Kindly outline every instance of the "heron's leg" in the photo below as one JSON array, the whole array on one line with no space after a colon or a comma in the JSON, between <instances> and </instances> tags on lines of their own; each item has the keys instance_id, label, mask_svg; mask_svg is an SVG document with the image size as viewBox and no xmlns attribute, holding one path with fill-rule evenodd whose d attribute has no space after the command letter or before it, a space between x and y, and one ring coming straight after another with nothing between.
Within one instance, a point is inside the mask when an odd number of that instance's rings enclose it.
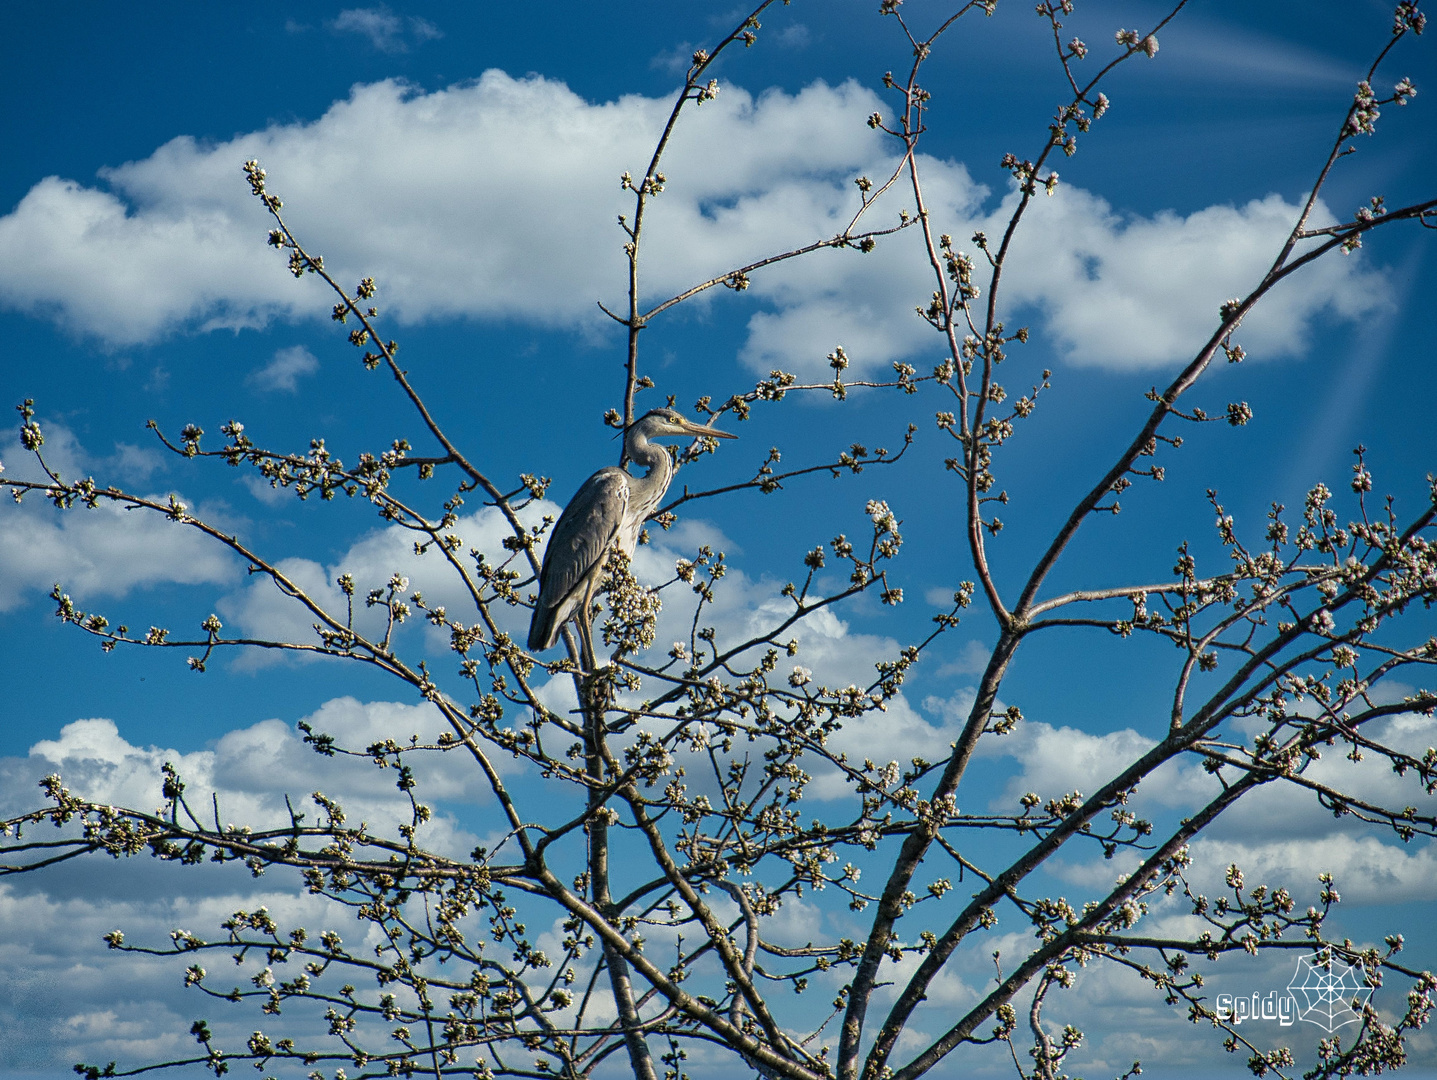
<instances>
[{"instance_id":1,"label":"heron's leg","mask_svg":"<svg viewBox=\"0 0 1437 1080\"><path fill-rule=\"evenodd\" d=\"M596 663L592 635L592 626L587 618L579 620L579 625L581 644L581 659L585 674L592 675L597 667Z\"/></svg>"},{"instance_id":2,"label":"heron's leg","mask_svg":"<svg viewBox=\"0 0 1437 1080\"><path fill-rule=\"evenodd\" d=\"M580 616L577 621L581 642L581 661L586 674L592 675L597 667L592 631L593 614L592 609L596 580L591 579L585 589Z\"/></svg>"}]
</instances>

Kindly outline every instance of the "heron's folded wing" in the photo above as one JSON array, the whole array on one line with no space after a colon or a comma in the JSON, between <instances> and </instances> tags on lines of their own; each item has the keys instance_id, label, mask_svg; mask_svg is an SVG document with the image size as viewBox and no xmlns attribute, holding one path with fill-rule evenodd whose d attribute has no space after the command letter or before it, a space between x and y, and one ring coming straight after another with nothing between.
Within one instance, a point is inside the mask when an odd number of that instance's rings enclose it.
<instances>
[{"instance_id":1,"label":"heron's folded wing","mask_svg":"<svg viewBox=\"0 0 1437 1080\"><path fill-rule=\"evenodd\" d=\"M629 498L628 475L618 468L609 468L592 475L569 502L552 531L541 571L540 608L556 606L575 591L589 574L601 565L618 534Z\"/></svg>"}]
</instances>

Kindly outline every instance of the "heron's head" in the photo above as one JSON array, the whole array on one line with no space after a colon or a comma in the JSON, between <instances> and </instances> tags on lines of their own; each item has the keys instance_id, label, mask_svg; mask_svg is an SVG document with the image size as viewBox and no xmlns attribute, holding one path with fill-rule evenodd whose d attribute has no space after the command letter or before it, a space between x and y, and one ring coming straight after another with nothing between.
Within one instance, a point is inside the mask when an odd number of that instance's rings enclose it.
<instances>
[{"instance_id":1,"label":"heron's head","mask_svg":"<svg viewBox=\"0 0 1437 1080\"><path fill-rule=\"evenodd\" d=\"M674 409L666 408L658 408L650 411L636 421L629 431L630 437L641 436L647 439L677 436L707 436L729 439L738 438L735 435L692 422Z\"/></svg>"}]
</instances>

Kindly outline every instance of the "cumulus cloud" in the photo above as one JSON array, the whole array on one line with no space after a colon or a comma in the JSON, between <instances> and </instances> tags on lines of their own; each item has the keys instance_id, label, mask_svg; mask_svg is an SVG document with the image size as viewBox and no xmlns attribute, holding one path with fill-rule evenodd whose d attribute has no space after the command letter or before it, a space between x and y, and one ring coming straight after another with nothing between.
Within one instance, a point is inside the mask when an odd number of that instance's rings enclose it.
<instances>
[{"instance_id":1,"label":"cumulus cloud","mask_svg":"<svg viewBox=\"0 0 1437 1080\"><path fill-rule=\"evenodd\" d=\"M7 974L0 982L0 1060L9 1068L64 1069L77 1060L149 1059L178 1053L193 1015L193 995L181 992L180 966L171 961L122 955L104 949L101 935L120 927L134 944L164 946L170 930L182 926L212 940L220 935L219 924L235 910L265 906L282 923L341 930L346 938L377 943L377 931L354 927L348 912L304 892L282 867L256 882L214 866L178 867L145 858L71 862L0 883L0 960ZM287 824L286 794L296 809L316 814L308 795L319 788L387 836L410 819L409 799L395 787L396 775L363 759L318 757L290 725L271 719L226 732L209 748L189 752L132 743L109 718L91 718L68 723L55 738L36 742L25 757L0 758L0 819L39 807L38 778L56 772L74 794L100 803L146 808L161 804L161 765L168 761L178 769L195 812L207 820L212 806L222 821L262 828ZM491 805L481 774L468 759L446 751L410 755L420 797L440 800L444 808L420 829L420 842L430 849L462 859L477 842L448 808ZM304 719L345 746L361 748L389 737L406 744L412 735L431 745L442 724L432 705L341 698L328 701ZM249 1017L213 1017L226 1039L244 1038ZM240 982L253 972L235 970ZM123 1001L112 992L123 984Z\"/></svg>"},{"instance_id":2,"label":"cumulus cloud","mask_svg":"<svg viewBox=\"0 0 1437 1080\"><path fill-rule=\"evenodd\" d=\"M1008 780L1003 799L1012 799L1031 789L1046 799L1076 791L1090 795L1156 744L1156 739L1128 727L1103 734L1026 719L1010 735L980 743L980 755L1013 758L1018 769ZM1223 813L1207 832L1209 836L1250 836L1255 829L1292 838L1316 839L1342 828L1309 790L1277 781L1254 790ZM1397 774L1385 757L1368 753L1355 762L1341 752L1328 752L1305 765L1302 778L1341 791L1356 800L1399 809L1411 805L1424 815L1437 811L1437 796L1425 791L1415 773ZM1195 808L1211 800L1219 792L1218 781L1194 758L1178 757L1157 768L1138 788L1138 799L1156 808ZM1437 736L1437 720L1414 712L1381 719L1364 729L1369 738L1418 759ZM948 698L930 696L922 702L927 712L953 720L965 717L973 699L972 689L963 689ZM1406 688L1387 687L1385 697L1399 698Z\"/></svg>"},{"instance_id":3,"label":"cumulus cloud","mask_svg":"<svg viewBox=\"0 0 1437 1080\"><path fill-rule=\"evenodd\" d=\"M1009 803L1028 790L1035 792L1045 799L1059 797L1074 791L1091 795L1130 763L1152 747L1154 740L1129 729L1099 735L1068 727L1057 727L1041 722L1024 722L1010 735L990 747L1019 759L1020 771L1008 782L1007 793Z\"/></svg>"},{"instance_id":4,"label":"cumulus cloud","mask_svg":"<svg viewBox=\"0 0 1437 1080\"><path fill-rule=\"evenodd\" d=\"M596 299L621 287L623 254L614 215L627 209L618 174L642 169L669 104L636 96L592 105L557 82L490 71L477 81L424 95L394 80L359 87L312 124L277 125L212 147L179 137L146 159L104 172L110 192L52 178L40 182L0 224L5 290L12 306L52 314L77 330L117 342L151 340L177 326L256 326L276 316L329 310L308 279L298 287L262 240L269 223L238 174L241 161L257 156L268 166L274 190L287 199L291 222L343 277L374 274L384 309L407 321L458 316L514 316L551 325L587 324ZM835 89L818 84L793 97L776 92L757 100L736 90L696 114L667 168L672 183L652 217L655 288L674 288L730 267L739 247L748 258L766 252L773 242L813 239L814 209L778 237L731 236L724 251L710 250L708 237L729 232L722 217L742 195L768 196L789 187L787 202L802 204L791 185L813 184L833 201L831 177L872 156L876 141L860 120L872 97L852 84ZM355 168L353 147L368 146L383 167ZM185 255L186 275L163 272L179 251Z\"/></svg>"},{"instance_id":5,"label":"cumulus cloud","mask_svg":"<svg viewBox=\"0 0 1437 1080\"><path fill-rule=\"evenodd\" d=\"M355 627L375 640L383 635L383 609L367 608L363 598L372 589L384 589L395 574L407 580L406 595L418 590L430 605L447 607L453 617L472 623L478 617L463 581L435 547L420 555L414 551L415 534L401 526L392 526L369 532L329 566L307 558L292 557L276 560L276 568L323 608L342 619L349 603L337 584L338 576L348 572L356 582ZM317 620L308 609L280 591L270 578L257 575L239 590L221 599L218 613L250 637L311 644L317 641L313 626ZM499 510L488 507L457 521L451 533L461 538L460 551L481 550L495 565L513 556L503 549L502 540L513 533ZM522 640L527 630L528 609L511 608L501 603L491 609L501 628ZM253 669L284 661L286 654L258 650L242 655L236 662L240 668ZM545 514L556 516L561 508L547 501L536 501L519 514L526 525L536 525ZM447 632L432 630L435 646L441 651L449 646ZM261 483L251 488L258 497L265 498L272 489Z\"/></svg>"},{"instance_id":6,"label":"cumulus cloud","mask_svg":"<svg viewBox=\"0 0 1437 1080\"><path fill-rule=\"evenodd\" d=\"M472 602L452 568L435 550L416 556L411 532L395 525L369 533L328 565L304 558L281 559L277 568L327 610L342 614L348 603L335 583L340 573L352 574L360 600L370 588L382 588L396 574L407 579L407 591L421 591L429 604L446 607L451 618L475 622ZM877 676L875 661L897 657L901 647L893 638L859 632L829 607L783 631L783 641L795 640L798 654L784 663L805 668L816 683L837 687L865 686ZM915 756L940 761L961 727L964 716L944 714L936 724L898 695L883 710L851 722L829 740L829 748L860 764L864 759L908 761ZM782 596L783 581L747 572L740 561L730 566L700 618L700 627L712 627L718 647L728 649L768 635L791 614L793 602ZM313 643L313 614L259 575L217 605L226 622L250 637ZM687 519L668 532L654 531L652 543L638 547L633 564L636 577L652 587L672 580L677 559L694 558L698 548L733 551L733 544L711 523ZM666 588L650 662L657 663L674 641L690 645L695 598L682 583ZM461 550L478 549L495 563L509 556L501 544L510 528L496 509L488 508L458 521L452 531L462 539ZM564 675L535 684L543 704L561 714L578 707L571 680ZM496 604L490 609L501 629L522 641L527 631L529 609ZM449 644L447 632L407 627L407 644L443 655ZM810 790L819 798L840 798L850 789L838 773L822 772ZM381 613L355 603L356 627L374 639L383 634ZM284 661L286 654L255 649L234 661L238 667L252 669ZM537 500L520 515L527 525L560 511L555 504ZM753 661L767 645L758 645L747 658ZM430 634L428 642L415 642L418 634Z\"/></svg>"},{"instance_id":7,"label":"cumulus cloud","mask_svg":"<svg viewBox=\"0 0 1437 1080\"><path fill-rule=\"evenodd\" d=\"M1311 878L1318 863L1341 873L1349 897L1362 903L1380 896L1415 897L1432 885L1433 858L1425 847L1401 849L1374 837L1347 833L1304 792L1275 784L1250 795L1195 846L1195 883L1220 878L1222 867L1235 860L1256 875ZM979 756L1004 768L993 777L1001 790L992 807L1009 810L1024 791L1036 791L1046 800L1077 790L1090 795L1154 743L1153 737L1131 729L1098 733L1028 719L1009 736L980 743ZM924 700L921 714L900 694L885 711L853 721L831 739L830 748L855 762L943 758L965 720L973 696L971 688ZM466 603L449 568L432 555L414 556L411 535L394 527L370 533L330 566L294 559L280 566L314 596L336 606L342 601L332 581L341 571L354 574L362 589L381 585L397 571L433 601L460 613ZM784 634L796 638L800 653L791 663L808 668L815 681L840 686L871 679L874 660L897 654L895 640L855 631L837 612L827 610ZM701 620L725 647L760 636L789 613L779 582L746 572L740 558L728 571ZM1308 776L1373 801L1427 807L1431 801L1375 758L1357 764L1333 753L1309 766ZM256 580L221 609L251 634L309 640L311 618L265 582ZM1217 781L1193 761L1167 762L1138 788L1136 807L1146 817L1204 805L1217 791ZM635 571L651 586L672 578L674 561L705 545L718 551L732 546L716 527L691 519L636 550ZM1107 888L1116 873L1131 869L1131 859L1085 861L1085 852L1075 851L1072 860L1058 860L1049 868L1061 879L1086 888ZM665 592L655 651L690 636L693 600L681 585ZM1381 741L1418 755L1431 741L1431 719L1403 714L1383 721L1372 732ZM507 526L491 508L461 521L456 529L466 544L499 556ZM810 794L821 801L844 798L852 789L837 772L816 767ZM562 712L575 707L570 679L558 676L538 688L549 707ZM526 609L498 609L506 629L522 638ZM953 663L969 671L985 659L982 647L970 642ZM527 512L534 519L558 511L552 504L537 503ZM703 769L693 768L694 783L701 786ZM261 762L278 759L261 752L253 757Z\"/></svg>"},{"instance_id":8,"label":"cumulus cloud","mask_svg":"<svg viewBox=\"0 0 1437 1080\"><path fill-rule=\"evenodd\" d=\"M192 1021L193 995L181 995L179 971L172 962L108 951L102 935L122 927L130 938L163 947L170 930L180 925L211 934L232 911L267 904L275 911L317 907L312 900L258 889L255 894L196 897L175 892L173 879L130 900L104 895L118 865L91 865L87 896L27 894L9 879L0 886L0 951L7 975L0 983L0 1057L8 1075L59 1076L77 1061L155 1059L182 1055L194 1041L185 1033Z\"/></svg>"},{"instance_id":9,"label":"cumulus cloud","mask_svg":"<svg viewBox=\"0 0 1437 1080\"><path fill-rule=\"evenodd\" d=\"M161 764L172 763L183 778L195 806L208 810L213 792L223 820L263 828L287 824L286 794L298 808L317 787L334 799L363 806L365 816L381 835L393 835L398 824L410 822L409 798L396 788L394 771L377 769L368 759L322 758L304 744L295 728L274 718L224 733L210 748L186 753L172 748L133 745L110 718L93 718L66 724L57 738L35 742L26 758L0 758L0 817L36 808L40 798L35 786L40 777L56 772L77 796L105 804L145 808L161 804ZM359 701L349 696L331 699L304 719L317 731L333 735L341 746L360 750L388 738L406 745L412 736L430 745L447 726L433 705ZM411 756L420 796L452 804L486 802L486 787L472 760L458 753L434 751ZM460 857L471 849L475 840L442 812L423 828L427 847Z\"/></svg>"},{"instance_id":10,"label":"cumulus cloud","mask_svg":"<svg viewBox=\"0 0 1437 1080\"><path fill-rule=\"evenodd\" d=\"M1222 891L1224 869L1232 862L1243 868L1250 884L1286 885L1310 903L1318 890L1316 875L1324 870L1336 874L1343 899L1356 903L1404 902L1430 896L1437 883L1437 860L1425 840L1402 846L1390 832L1332 816L1309 791L1279 781L1253 791L1227 811L1192 844L1194 863L1189 877L1197 891ZM1018 768L993 806L1010 805L1024 791L1033 790L1046 799L1076 790L1089 795L1153 745L1154 740L1128 728L1102 735L1027 720L1010 736L980 746L980 755L1013 757ZM1383 759L1372 754L1355 763L1340 753L1329 753L1307 765L1303 777L1339 790L1356 800L1397 808L1412 805L1422 814L1431 814L1437 801L1412 774L1399 777ZM1140 814L1197 808L1218 794L1217 781L1194 761L1179 759L1164 764L1138 787L1134 805ZM1113 860L1085 859L1080 851L1071 859L1056 859L1048 868L1065 882L1091 889L1110 888L1118 874L1133 871L1140 855L1120 852ZM1370 738L1418 757L1431 742L1436 720L1416 714L1398 714L1370 727Z\"/></svg>"},{"instance_id":11,"label":"cumulus cloud","mask_svg":"<svg viewBox=\"0 0 1437 1080\"><path fill-rule=\"evenodd\" d=\"M396 525L371 531L329 564L297 557L278 560L277 568L327 610L343 613L348 605L335 580L348 572L356 582L355 624L363 633L382 635L383 615L361 604L367 590L384 587L396 573L407 580L406 590L422 592L428 604L446 607L451 617L475 622L473 603L457 574L435 548L417 556L412 532ZM816 682L838 687L867 683L876 677L875 660L898 656L899 644L891 638L857 632L831 608L819 611L783 633L797 642L799 653L788 665L806 667ZM741 558L731 562L711 604L705 606L700 625L713 628L719 648L728 649L768 634L792 613L792 602L781 595L783 581L745 571ZM251 637L302 642L314 642L314 616L264 577L256 575L241 589L222 599L217 608L226 621ZM903 759L916 755L937 758L952 736L944 725L933 725L899 698L886 712L850 726L834 743L860 760L871 753L875 730L882 728L884 746ZM690 518L668 531L652 530L652 542L635 550L634 575L652 588L673 580L678 558L694 559L700 547L733 553L736 547L712 523ZM511 529L498 510L488 507L458 520L451 531L462 540L460 551L479 550L493 564L512 557L502 546ZM662 656L674 642L690 643L695 597L679 582L664 590L652 659ZM527 632L529 609L497 604L490 609L501 629L522 640ZM576 707L569 678L558 677L537 688L547 704L560 712ZM561 507L541 499L521 511L521 520L532 527L546 516L558 517ZM257 651L236 662L247 668L281 662L283 655ZM448 648L448 633L430 629L429 647L439 653Z\"/></svg>"},{"instance_id":12,"label":"cumulus cloud","mask_svg":"<svg viewBox=\"0 0 1437 1080\"><path fill-rule=\"evenodd\" d=\"M55 177L43 178L0 223L0 288L8 304L116 345L154 340L179 329L239 328L322 314L329 303L313 278L296 284L261 238L269 223L238 175L240 161L260 157L297 230L344 280L368 274L380 281L380 307L403 323L455 318L508 318L587 331L597 326L595 299L614 303L625 276L616 215L631 209L617 176L642 171L670 102L633 95L604 103L587 102L559 82L490 70L477 80L426 94L394 80L360 86L313 122L271 126L213 146L177 137L147 158L104 171L105 189ZM1254 285L1298 209L1277 195L1245 204L1132 217L1079 188L1060 187L1055 198L1037 200L1013 251L1008 298L1023 319L1032 315L1073 362L1123 369L1161 367L1191 354L1212 330L1220 303ZM840 232L856 210L855 175L881 176L895 164L885 140L862 121L881 104L872 92L850 83L754 96L732 86L681 124L665 164L668 185L648 217L646 280L655 300L754 259ZM824 374L826 352L842 343L860 373L929 348L932 332L912 311L932 287L916 229L885 239L871 255L832 250L756 273L746 299L755 306L740 357L751 367ZM1254 357L1300 352L1319 318L1357 319L1383 305L1383 281L1359 256L1324 263L1276 292L1240 335ZM956 236L999 231L1015 196L994 200L960 163L923 157L926 197L936 224ZM398 16L381 9L352 9L349 29L383 36ZM891 225L906 201L900 184L872 213L871 225ZM369 147L368 166L354 164L357 145Z\"/></svg>"},{"instance_id":13,"label":"cumulus cloud","mask_svg":"<svg viewBox=\"0 0 1437 1080\"><path fill-rule=\"evenodd\" d=\"M806 48L812 37L810 30L805 24L795 23L785 27L775 35L775 41L783 47L798 49Z\"/></svg>"},{"instance_id":14,"label":"cumulus cloud","mask_svg":"<svg viewBox=\"0 0 1437 1080\"><path fill-rule=\"evenodd\" d=\"M298 380L317 371L319 367L318 359L304 346L297 345L278 350L268 364L251 375L248 382L264 390L292 393L298 390Z\"/></svg>"},{"instance_id":15,"label":"cumulus cloud","mask_svg":"<svg viewBox=\"0 0 1437 1080\"><path fill-rule=\"evenodd\" d=\"M166 948L171 930L180 928L212 941L225 938L220 925L237 911L264 908L284 927L303 926L313 935L334 928L350 946L367 951L378 943L379 930L355 925L349 910L274 879L285 876L273 871L258 881L211 866L180 867L141 860L89 860L50 869L37 877L7 878L0 886L0 954L7 974L0 982L0 1066L7 1077L59 1077L70 1073L76 1060L139 1063L187 1056L195 1044L189 1029L196 1015L206 1015L221 1044L240 1045L254 1028L254 1013L205 1009L196 989L184 987L183 968L195 958L150 957L108 950L102 936L119 928L132 945ZM223 979L244 985L266 965L262 951L235 965L225 956ZM301 1013L287 1018L294 1036L320 1036L323 1021Z\"/></svg>"},{"instance_id":16,"label":"cumulus cloud","mask_svg":"<svg viewBox=\"0 0 1437 1080\"><path fill-rule=\"evenodd\" d=\"M1437 889L1437 862L1429 842L1412 847L1384 842L1377 837L1338 833L1318 838L1254 838L1247 840L1204 838L1194 843L1193 851L1197 872L1193 875L1195 887L1221 892L1223 875L1229 863L1241 867L1249 886L1261 883L1288 887L1301 903L1311 903L1320 889L1317 874L1330 871L1344 903L1387 904L1430 899Z\"/></svg>"},{"instance_id":17,"label":"cumulus cloud","mask_svg":"<svg viewBox=\"0 0 1437 1080\"><path fill-rule=\"evenodd\" d=\"M676 44L670 49L662 50L650 58L649 69L665 71L673 75L682 75L692 63L692 57L696 49L693 42L685 40Z\"/></svg>"},{"instance_id":18,"label":"cumulus cloud","mask_svg":"<svg viewBox=\"0 0 1437 1080\"><path fill-rule=\"evenodd\" d=\"M235 910L265 907L282 925L339 930L351 946L367 952L381 941L382 930L353 922L352 912L304 892L294 874L277 867L256 882L236 867L163 865L144 855L131 859L81 859L0 883L0 1054L4 1069L49 1069L58 1075L77 1060L151 1060L181 1053L198 995L182 989L181 969L188 962L124 955L105 949L101 936L119 927L131 944L164 947L177 926L211 940L222 939L221 923ZM396 825L410 821L411 807L393 769L377 769L367 758L318 757L293 727L272 718L224 733L208 748L190 751L135 743L110 719L90 718L66 724L54 738L37 741L26 756L0 758L0 819L37 808L43 800L36 785L41 776L58 772L73 793L100 803L146 808L161 804L161 766L168 761L178 769L197 815L261 829L288 824L287 794L295 808L316 816L308 795L317 789L349 808L352 822L367 821L375 835L396 835ZM481 839L493 848L504 836L473 836L453 814L494 807L482 773L462 750L410 754L419 798L439 803L434 817L419 829L418 843L444 855L463 859ZM333 735L342 746L360 749L386 739L432 745L444 724L432 704L332 699L304 718L317 731ZM253 1018L239 1014L210 1017L223 1042L243 1042ZM266 962L259 953L242 967L225 966L241 984ZM301 1036L319 1021L301 1013L290 1020ZM511 776L521 768L507 757L494 763Z\"/></svg>"},{"instance_id":19,"label":"cumulus cloud","mask_svg":"<svg viewBox=\"0 0 1437 1080\"><path fill-rule=\"evenodd\" d=\"M179 323L236 328L261 325L275 312L291 308L298 298L272 270L276 269L228 210L187 206L171 212L131 210L116 195L50 176L35 184L10 214L0 219L0 246L7 269L0 271L7 307L50 315L67 327L118 345L154 340ZM165 267L183 253L186 273L166 272ZM307 282L309 303L319 302L312 284Z\"/></svg>"},{"instance_id":20,"label":"cumulus cloud","mask_svg":"<svg viewBox=\"0 0 1437 1080\"><path fill-rule=\"evenodd\" d=\"M166 583L191 584L228 582L235 572L235 563L226 551L197 532L154 513L131 512L102 500L95 508L76 507L60 512L35 493L18 506L6 506L0 514L0 611L8 610L59 582L82 602L86 596L122 597L134 589ZM46 423L44 452L49 465L71 479L108 468L115 474L143 480L160 465L154 452L120 443L113 457L94 460L63 425ZM44 482L44 475L32 456L12 443L5 456L8 477Z\"/></svg>"},{"instance_id":21,"label":"cumulus cloud","mask_svg":"<svg viewBox=\"0 0 1437 1080\"><path fill-rule=\"evenodd\" d=\"M1121 216L1105 201L1078 188L1060 188L1054 198L1035 200L1028 228L1017 235L1010 280L1013 300L1043 312L1045 328L1075 362L1117 369L1162 367L1191 356L1214 330L1219 306L1229 298L1245 295L1263 276L1299 214L1299 207L1274 194L1241 206L1213 206L1185 216L1168 210L1150 218ZM1293 356L1306 348L1313 323L1321 316L1355 319L1386 306L1384 279L1340 258L1324 261L1278 286L1235 335L1254 357ZM1322 225L1334 220L1322 209Z\"/></svg>"},{"instance_id":22,"label":"cumulus cloud","mask_svg":"<svg viewBox=\"0 0 1437 1080\"><path fill-rule=\"evenodd\" d=\"M791 659L780 654L779 678L795 668L802 668L815 684L838 688L853 686L866 687L877 677L876 662L898 657L901 645L892 637L860 631L830 606L783 630L780 639L796 643L797 653ZM867 759L881 766L893 760L907 765L915 756L936 762L946 756L966 717L943 715L936 723L922 714L900 692L884 708L850 720L827 740L827 749L859 766ZM726 649L772 634L793 611L793 601L782 595L783 581L766 575L749 573L740 558L731 563L714 593L714 602L703 610L698 626L713 628L716 646ZM656 534L652 543L637 549L634 564L635 576L651 585L671 579L676 558L692 558L700 545L723 551L728 546L721 532L708 522L686 521L672 531ZM680 584L665 592L653 653L661 654L674 642L689 643L693 619L693 597ZM841 773L810 760L807 767L814 777L807 790L812 797L823 800L841 799L854 790ZM567 682L555 679L546 687L566 709L576 705ZM697 761L689 771L701 784L708 765ZM760 645L746 656L751 663L767 645Z\"/></svg>"},{"instance_id":23,"label":"cumulus cloud","mask_svg":"<svg viewBox=\"0 0 1437 1080\"><path fill-rule=\"evenodd\" d=\"M1437 812L1437 796L1425 790L1421 779L1410 769L1400 776L1385 757L1370 753L1353 762L1340 748L1329 748L1316 760L1309 762L1302 775L1308 780L1339 790L1358 800L1398 809L1413 805L1423 816ZM1276 832L1291 838L1315 838L1330 834L1336 827L1331 811L1323 808L1311 792L1273 783L1251 793L1219 819L1213 832L1225 836L1249 836L1256 830L1263 833ZM1365 734L1379 743L1418 759L1437 741L1437 718L1404 712L1364 726ZM1399 699L1413 688L1380 683L1371 693L1372 700L1385 704ZM1251 724L1249 735L1261 729Z\"/></svg>"}]
</instances>

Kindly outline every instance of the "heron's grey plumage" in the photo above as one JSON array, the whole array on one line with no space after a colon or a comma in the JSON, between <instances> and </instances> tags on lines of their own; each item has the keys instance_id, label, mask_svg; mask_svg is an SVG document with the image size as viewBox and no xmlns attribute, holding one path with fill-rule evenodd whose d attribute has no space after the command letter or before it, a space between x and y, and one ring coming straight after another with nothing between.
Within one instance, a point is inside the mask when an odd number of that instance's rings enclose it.
<instances>
[{"instance_id":1,"label":"heron's grey plumage","mask_svg":"<svg viewBox=\"0 0 1437 1080\"><path fill-rule=\"evenodd\" d=\"M536 652L553 647L565 623L575 618L582 638L592 654L588 611L609 551L615 546L631 557L644 523L659 506L676 470L667 451L650 440L667 436L706 435L727 438L736 437L689 421L673 409L654 409L638 420L625 432L625 457L647 471L638 477L615 465L599 470L586 481L570 501L551 531L539 579L540 588L528 637L528 648Z\"/></svg>"}]
</instances>

